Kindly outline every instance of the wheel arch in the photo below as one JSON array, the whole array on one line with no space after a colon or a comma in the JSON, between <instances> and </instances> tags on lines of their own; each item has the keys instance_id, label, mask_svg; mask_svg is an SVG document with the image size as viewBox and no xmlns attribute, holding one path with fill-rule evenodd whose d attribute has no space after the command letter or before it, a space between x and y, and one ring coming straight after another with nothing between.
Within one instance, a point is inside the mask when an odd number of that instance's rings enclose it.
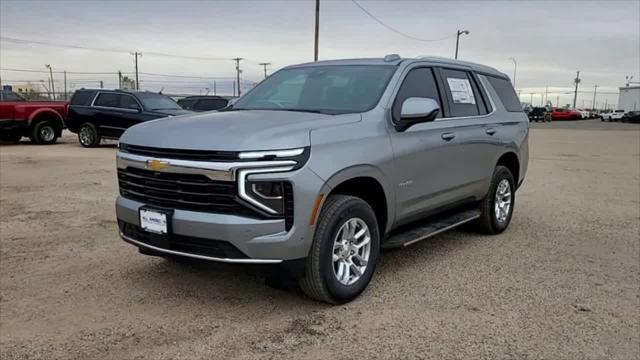
<instances>
[{"instance_id":1,"label":"wheel arch","mask_svg":"<svg viewBox=\"0 0 640 360\"><path fill-rule=\"evenodd\" d=\"M516 183L516 186L518 186L520 181L520 174L521 168L520 161L518 155L514 152L510 151L501 155L496 162L496 166L501 165L507 167L512 174Z\"/></svg>"},{"instance_id":2,"label":"wheel arch","mask_svg":"<svg viewBox=\"0 0 640 360\"><path fill-rule=\"evenodd\" d=\"M29 120L29 127L32 128L36 124L41 121L52 121L56 127L56 134L58 137L61 136L62 131L64 127L64 121L62 117L59 113L54 110L50 108L42 108L35 111L30 115Z\"/></svg>"},{"instance_id":3,"label":"wheel arch","mask_svg":"<svg viewBox=\"0 0 640 360\"><path fill-rule=\"evenodd\" d=\"M393 194L388 187L386 178L382 172L374 166L368 165L359 165L344 169L334 174L326 181L325 198L334 194L349 195L361 198L371 206L377 218L381 236L383 236L391 226L392 222L395 217L394 199Z\"/></svg>"}]
</instances>

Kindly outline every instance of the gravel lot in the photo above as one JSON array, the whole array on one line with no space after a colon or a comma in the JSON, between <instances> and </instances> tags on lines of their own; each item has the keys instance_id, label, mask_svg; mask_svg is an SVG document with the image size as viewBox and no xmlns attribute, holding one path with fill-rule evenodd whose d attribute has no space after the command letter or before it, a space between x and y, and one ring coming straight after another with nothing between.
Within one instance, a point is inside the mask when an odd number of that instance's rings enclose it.
<instances>
[{"instance_id":1,"label":"gravel lot","mask_svg":"<svg viewBox=\"0 0 640 360\"><path fill-rule=\"evenodd\" d=\"M400 251L385 252L370 287L357 301L336 308L308 300L297 291L277 291L265 285L262 268L213 264L184 265L144 256L118 238L113 209L117 192L113 143L94 149L82 149L70 133L55 146L3 145L0 150L0 359L89 359L151 358L156 359L288 358L357 359L379 358L478 359L640 359L640 125L590 121L533 125L530 140L531 156L527 178L518 195L512 226L502 235L487 238L465 230L449 232Z\"/></svg>"}]
</instances>

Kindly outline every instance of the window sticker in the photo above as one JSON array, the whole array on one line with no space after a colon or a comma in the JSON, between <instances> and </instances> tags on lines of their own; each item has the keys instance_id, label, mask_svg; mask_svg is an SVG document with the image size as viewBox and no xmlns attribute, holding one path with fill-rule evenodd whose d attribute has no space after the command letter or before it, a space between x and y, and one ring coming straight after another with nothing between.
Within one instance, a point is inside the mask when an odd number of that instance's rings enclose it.
<instances>
[{"instance_id":1,"label":"window sticker","mask_svg":"<svg viewBox=\"0 0 640 360\"><path fill-rule=\"evenodd\" d=\"M447 78L447 80L452 97L454 103L459 104L476 104L474 94L472 88L468 79L452 78Z\"/></svg>"}]
</instances>

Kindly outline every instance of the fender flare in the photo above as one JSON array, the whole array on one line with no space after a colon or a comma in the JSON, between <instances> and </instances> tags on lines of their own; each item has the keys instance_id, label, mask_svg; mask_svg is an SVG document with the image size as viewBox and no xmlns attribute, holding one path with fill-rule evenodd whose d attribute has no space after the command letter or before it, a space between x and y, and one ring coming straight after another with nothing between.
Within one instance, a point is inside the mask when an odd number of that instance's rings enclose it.
<instances>
[{"instance_id":1,"label":"fender flare","mask_svg":"<svg viewBox=\"0 0 640 360\"><path fill-rule=\"evenodd\" d=\"M327 179L321 189L320 193L328 194L335 188L342 183L351 179L366 177L374 179L379 183L383 190L387 207L387 222L384 229L388 232L395 220L395 193L389 185L391 180L378 168L372 165L366 164L360 164L347 167L336 172ZM326 199L326 195L322 205L319 209L320 211Z\"/></svg>"},{"instance_id":2,"label":"fender flare","mask_svg":"<svg viewBox=\"0 0 640 360\"><path fill-rule=\"evenodd\" d=\"M30 129L36 119L36 118L44 114L56 118L56 124L58 125L58 129L56 129L56 135L60 137L65 126L63 117L55 110L51 108L40 108L32 113L29 117L28 122L28 126Z\"/></svg>"}]
</instances>

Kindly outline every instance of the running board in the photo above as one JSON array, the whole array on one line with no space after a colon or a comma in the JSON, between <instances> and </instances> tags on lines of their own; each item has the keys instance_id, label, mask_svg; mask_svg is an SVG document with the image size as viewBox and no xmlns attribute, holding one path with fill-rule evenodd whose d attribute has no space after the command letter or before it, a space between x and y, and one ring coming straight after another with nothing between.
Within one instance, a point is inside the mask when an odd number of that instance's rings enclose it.
<instances>
[{"instance_id":1,"label":"running board","mask_svg":"<svg viewBox=\"0 0 640 360\"><path fill-rule=\"evenodd\" d=\"M388 240L380 245L383 249L404 247L415 243L456 227L480 217L481 212L478 208L455 213L449 213L446 215L438 215L430 218L414 227L410 228L403 232L392 235Z\"/></svg>"}]
</instances>

